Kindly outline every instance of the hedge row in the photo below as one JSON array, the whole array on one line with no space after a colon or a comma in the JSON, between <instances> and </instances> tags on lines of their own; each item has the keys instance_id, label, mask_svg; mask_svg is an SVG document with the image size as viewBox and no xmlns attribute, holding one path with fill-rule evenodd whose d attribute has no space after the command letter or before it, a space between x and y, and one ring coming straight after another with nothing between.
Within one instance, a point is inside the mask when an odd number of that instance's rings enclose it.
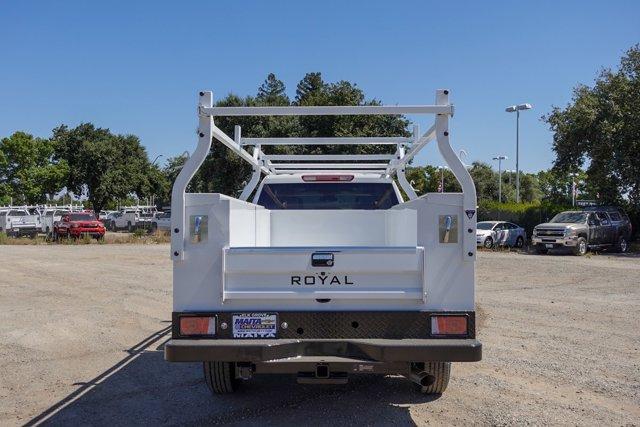
<instances>
[{"instance_id":1,"label":"hedge row","mask_svg":"<svg viewBox=\"0 0 640 427\"><path fill-rule=\"evenodd\" d=\"M558 213L566 210L577 209L570 206L536 202L530 203L517 203L513 202L505 203L499 203L495 201L490 201L484 200L479 202L478 215L478 221L486 221L493 220L508 221L517 224L525 229L528 237L530 237L535 226L541 223L546 222Z\"/></svg>"}]
</instances>

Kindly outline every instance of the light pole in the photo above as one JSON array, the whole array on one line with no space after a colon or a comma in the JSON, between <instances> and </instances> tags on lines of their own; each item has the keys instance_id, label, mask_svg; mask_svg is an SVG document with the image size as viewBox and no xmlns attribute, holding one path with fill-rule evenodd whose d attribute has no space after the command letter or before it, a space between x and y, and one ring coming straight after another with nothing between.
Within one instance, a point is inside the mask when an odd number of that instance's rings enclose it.
<instances>
[{"instance_id":1,"label":"light pole","mask_svg":"<svg viewBox=\"0 0 640 427\"><path fill-rule=\"evenodd\" d=\"M519 116L521 110L528 110L532 108L532 105L527 103L517 105L513 105L506 108L505 111L510 113L512 112L516 112L516 169L516 202L519 203L520 201L520 191L519 168Z\"/></svg>"},{"instance_id":2,"label":"light pole","mask_svg":"<svg viewBox=\"0 0 640 427\"><path fill-rule=\"evenodd\" d=\"M152 165L155 165L157 161L160 157L164 157L162 156L164 155L160 154L156 156L152 163Z\"/></svg>"},{"instance_id":3,"label":"light pole","mask_svg":"<svg viewBox=\"0 0 640 427\"><path fill-rule=\"evenodd\" d=\"M571 182L572 202L572 206L575 207L576 199L576 177L579 175L576 173L570 173L569 175L571 178Z\"/></svg>"},{"instance_id":4,"label":"light pole","mask_svg":"<svg viewBox=\"0 0 640 427\"><path fill-rule=\"evenodd\" d=\"M502 160L506 160L509 158L506 156L497 156L492 159L494 160L498 160L499 168L499 203L502 203L501 190L502 185L501 174L502 174L501 163Z\"/></svg>"},{"instance_id":5,"label":"light pole","mask_svg":"<svg viewBox=\"0 0 640 427\"><path fill-rule=\"evenodd\" d=\"M440 170L441 174L440 191L438 192L443 193L444 193L444 170L448 168L445 166L438 166L437 168Z\"/></svg>"}]
</instances>

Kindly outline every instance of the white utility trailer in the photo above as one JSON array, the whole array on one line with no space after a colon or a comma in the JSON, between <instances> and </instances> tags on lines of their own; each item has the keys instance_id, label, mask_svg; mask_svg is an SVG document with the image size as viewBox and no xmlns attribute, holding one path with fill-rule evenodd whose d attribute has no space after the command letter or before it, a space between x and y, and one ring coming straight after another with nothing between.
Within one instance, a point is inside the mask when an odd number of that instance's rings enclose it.
<instances>
[{"instance_id":1,"label":"white utility trailer","mask_svg":"<svg viewBox=\"0 0 640 427\"><path fill-rule=\"evenodd\" d=\"M174 185L172 196L173 327L171 340L165 344L165 359L174 362L203 362L206 382L214 393L232 392L240 381L262 373L294 373L301 383L346 383L349 374L403 374L418 384L425 393L442 393L448 382L451 362L469 362L481 360L481 346L475 335L476 192L472 179L449 143L449 120L454 110L447 90L437 90L435 105L403 106L225 107L214 107L211 92L200 92L198 146L185 164ZM402 114L435 115L435 123L421 136L416 126L411 137L272 138L244 138L238 126L232 139L214 125L215 116L360 115L397 115ZM253 166L254 174L239 198L218 194L187 194L186 187L204 161L214 140L234 151ZM463 189L462 193L429 193L418 197L405 176L405 166L433 139ZM390 154L350 155L265 155L267 145L340 145L391 145ZM403 201L396 180L410 200ZM246 201L255 190L253 203Z\"/></svg>"}]
</instances>

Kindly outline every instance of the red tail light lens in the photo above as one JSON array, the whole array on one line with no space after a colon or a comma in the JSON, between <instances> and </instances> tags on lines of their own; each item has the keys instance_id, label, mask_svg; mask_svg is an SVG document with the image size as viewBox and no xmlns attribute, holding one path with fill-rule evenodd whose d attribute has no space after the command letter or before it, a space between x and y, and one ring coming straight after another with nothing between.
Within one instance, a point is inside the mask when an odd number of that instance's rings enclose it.
<instances>
[{"instance_id":1,"label":"red tail light lens","mask_svg":"<svg viewBox=\"0 0 640 427\"><path fill-rule=\"evenodd\" d=\"M354 180L354 175L303 175L302 177L303 181L308 182L348 182Z\"/></svg>"},{"instance_id":2,"label":"red tail light lens","mask_svg":"<svg viewBox=\"0 0 640 427\"><path fill-rule=\"evenodd\" d=\"M462 316L449 315L445 316L431 316L431 334L435 336L447 336L451 335L464 336L468 335L468 320L467 316Z\"/></svg>"},{"instance_id":3,"label":"red tail light lens","mask_svg":"<svg viewBox=\"0 0 640 427\"><path fill-rule=\"evenodd\" d=\"M215 317L188 316L180 317L179 323L180 335L187 336L192 336L215 335Z\"/></svg>"}]
</instances>

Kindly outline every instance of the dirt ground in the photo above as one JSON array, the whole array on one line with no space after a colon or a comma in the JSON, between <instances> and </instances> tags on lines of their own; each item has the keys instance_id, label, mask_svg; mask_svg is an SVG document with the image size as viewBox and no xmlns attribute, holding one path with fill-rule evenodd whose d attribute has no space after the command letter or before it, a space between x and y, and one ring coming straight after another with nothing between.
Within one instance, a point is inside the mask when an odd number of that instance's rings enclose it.
<instances>
[{"instance_id":1,"label":"dirt ground","mask_svg":"<svg viewBox=\"0 0 640 427\"><path fill-rule=\"evenodd\" d=\"M39 424L63 425L198 424L274 425L399 424L576 424L609 425L640 424L640 259L639 255L555 256L484 252L479 254L477 287L480 321L479 338L484 344L484 361L472 364L454 364L448 391L437 399L416 394L411 383L400 377L354 377L347 386L301 386L291 377L258 377L234 395L212 399L203 381L200 364L170 364L163 361L162 346L168 335L171 306L171 268L167 245L133 245L43 246L0 246L0 425Z\"/></svg>"}]
</instances>

